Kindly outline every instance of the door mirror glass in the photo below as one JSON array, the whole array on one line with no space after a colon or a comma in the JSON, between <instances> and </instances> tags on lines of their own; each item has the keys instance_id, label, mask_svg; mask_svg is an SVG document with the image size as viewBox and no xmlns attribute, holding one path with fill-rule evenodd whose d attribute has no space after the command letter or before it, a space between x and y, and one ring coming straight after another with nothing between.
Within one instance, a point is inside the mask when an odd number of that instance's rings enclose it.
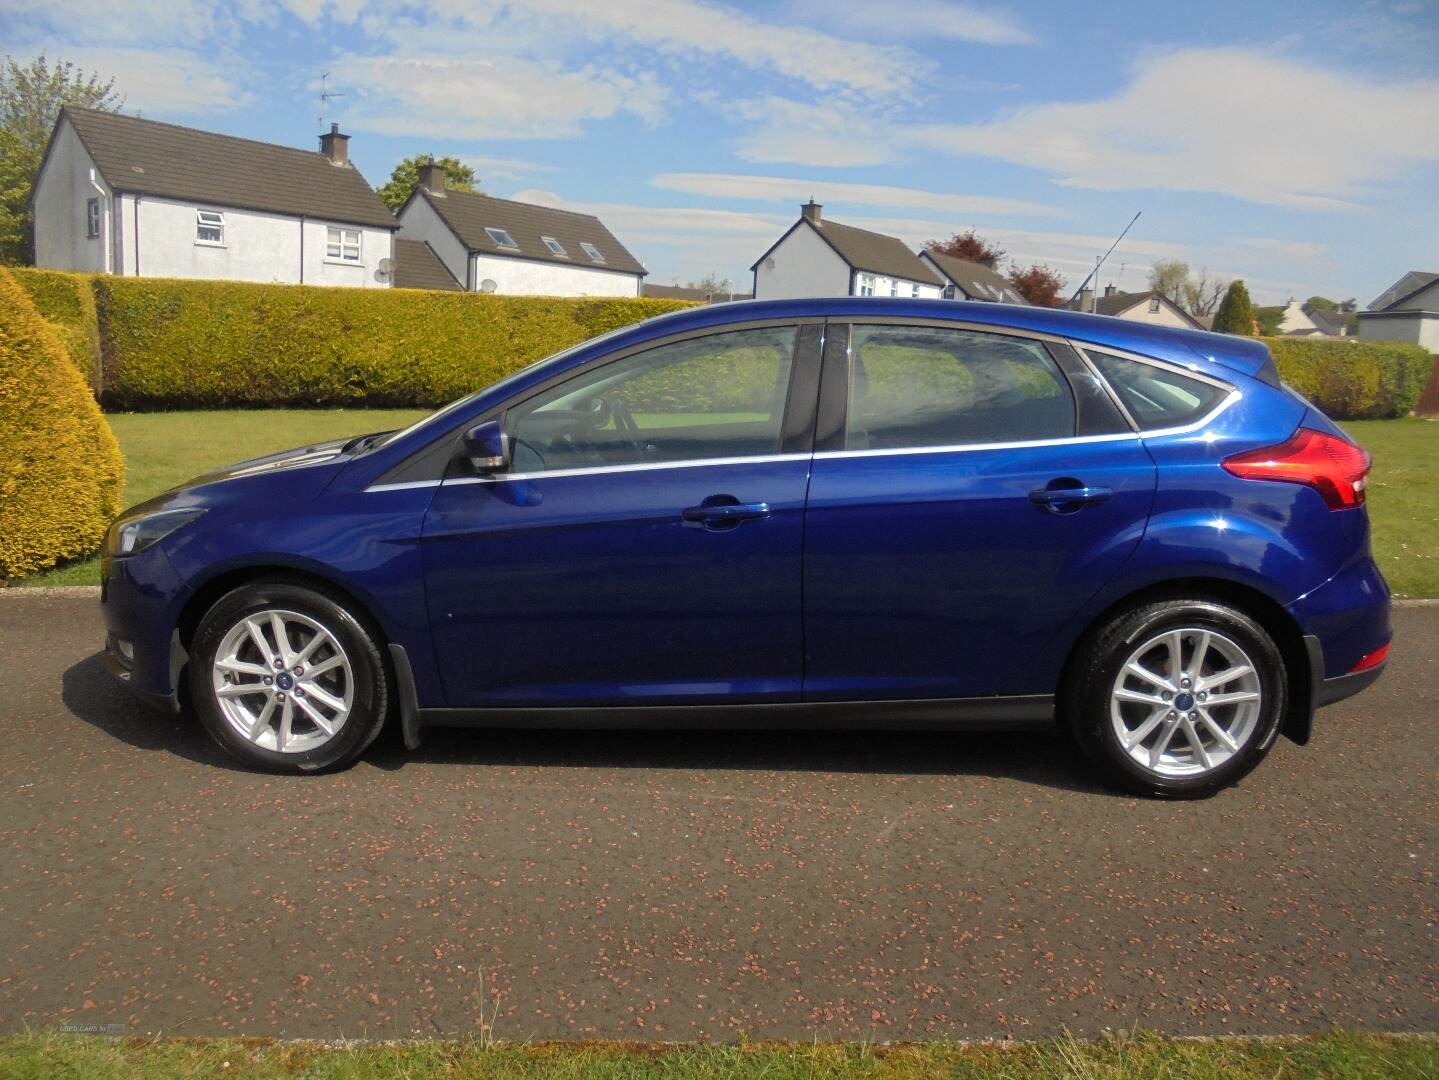
<instances>
[{"instance_id":1,"label":"door mirror glass","mask_svg":"<svg viewBox=\"0 0 1439 1080\"><path fill-rule=\"evenodd\" d=\"M485 474L503 471L509 466L510 460L508 439L499 420L490 420L479 424L468 430L464 437L466 453L472 466L477 473Z\"/></svg>"}]
</instances>

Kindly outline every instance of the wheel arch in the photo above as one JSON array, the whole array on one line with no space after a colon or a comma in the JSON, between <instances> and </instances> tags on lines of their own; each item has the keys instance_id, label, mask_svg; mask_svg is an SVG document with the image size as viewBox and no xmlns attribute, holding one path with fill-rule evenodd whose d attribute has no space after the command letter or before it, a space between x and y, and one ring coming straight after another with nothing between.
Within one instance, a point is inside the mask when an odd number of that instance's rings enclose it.
<instances>
[{"instance_id":1,"label":"wheel arch","mask_svg":"<svg viewBox=\"0 0 1439 1080\"><path fill-rule=\"evenodd\" d=\"M1070 646L1061 674L1058 706L1062 719L1074 677L1076 661L1084 646L1099 629L1120 613L1149 603L1178 599L1214 600L1234 607L1257 621L1274 640L1285 663L1287 709L1281 724L1281 733L1301 745L1307 743L1311 734L1313 710L1312 659L1299 624L1281 604L1257 588L1228 579L1197 576L1167 580L1136 589L1116 599L1092 618Z\"/></svg>"}]
</instances>

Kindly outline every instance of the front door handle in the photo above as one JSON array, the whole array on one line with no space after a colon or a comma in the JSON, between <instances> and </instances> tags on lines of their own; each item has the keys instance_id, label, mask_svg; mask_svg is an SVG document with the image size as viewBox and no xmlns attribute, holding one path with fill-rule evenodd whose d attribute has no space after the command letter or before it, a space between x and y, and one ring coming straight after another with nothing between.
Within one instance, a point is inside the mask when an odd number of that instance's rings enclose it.
<instances>
[{"instance_id":1,"label":"front door handle","mask_svg":"<svg viewBox=\"0 0 1439 1080\"><path fill-rule=\"evenodd\" d=\"M1029 493L1029 500L1035 505L1055 513L1070 513L1078 510L1089 504L1105 501L1112 497L1113 491L1108 487L1076 485L1078 486L1050 487L1034 490Z\"/></svg>"},{"instance_id":2,"label":"front door handle","mask_svg":"<svg viewBox=\"0 0 1439 1080\"><path fill-rule=\"evenodd\" d=\"M713 529L723 529L735 527L744 521L767 518L771 511L768 502L740 503L731 496L712 496L698 506L686 508L680 513L684 521Z\"/></svg>"}]
</instances>

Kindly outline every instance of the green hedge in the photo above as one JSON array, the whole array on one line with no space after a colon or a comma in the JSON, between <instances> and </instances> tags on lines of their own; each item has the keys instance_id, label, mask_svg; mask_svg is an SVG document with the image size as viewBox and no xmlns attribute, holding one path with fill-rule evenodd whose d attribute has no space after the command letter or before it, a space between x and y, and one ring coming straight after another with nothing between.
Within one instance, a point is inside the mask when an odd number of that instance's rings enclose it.
<instances>
[{"instance_id":1,"label":"green hedge","mask_svg":"<svg viewBox=\"0 0 1439 1080\"><path fill-rule=\"evenodd\" d=\"M15 267L11 270L16 280L29 296L42 317L47 320L59 335L67 353L95 392L99 393L102 387L100 332L93 288L94 276L24 267Z\"/></svg>"},{"instance_id":2,"label":"green hedge","mask_svg":"<svg viewBox=\"0 0 1439 1080\"><path fill-rule=\"evenodd\" d=\"M1386 419L1406 416L1412 412L1429 378L1433 360L1423 347L1407 343L1286 337L1261 338L1268 346L1283 379L1334 419Z\"/></svg>"},{"instance_id":3,"label":"green hedge","mask_svg":"<svg viewBox=\"0 0 1439 1080\"><path fill-rule=\"evenodd\" d=\"M294 405L319 406L403 406L439 404L489 384L537 360L609 330L690 305L686 302L643 299L519 297L405 290L366 290L226 282L93 278L103 336L103 401L114 408L137 409Z\"/></svg>"},{"instance_id":4,"label":"green hedge","mask_svg":"<svg viewBox=\"0 0 1439 1080\"><path fill-rule=\"evenodd\" d=\"M60 334L43 317L9 271L0 267L0 577L23 577L61 561L90 553L98 547L112 518L119 511L124 466L117 443L84 379L66 353Z\"/></svg>"}]
</instances>

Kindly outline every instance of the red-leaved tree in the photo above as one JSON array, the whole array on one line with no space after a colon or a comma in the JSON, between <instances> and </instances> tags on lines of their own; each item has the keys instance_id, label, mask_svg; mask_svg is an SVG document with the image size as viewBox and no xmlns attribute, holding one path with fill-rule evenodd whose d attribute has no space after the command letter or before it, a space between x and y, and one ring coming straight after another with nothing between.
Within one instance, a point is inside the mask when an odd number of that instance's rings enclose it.
<instances>
[{"instance_id":1,"label":"red-leaved tree","mask_svg":"<svg viewBox=\"0 0 1439 1080\"><path fill-rule=\"evenodd\" d=\"M1019 293L1032 305L1046 307L1059 307L1062 302L1060 291L1064 284L1064 279L1059 273L1042 264L1034 264L1026 268L1012 267L1008 275L1008 280Z\"/></svg>"},{"instance_id":2,"label":"red-leaved tree","mask_svg":"<svg viewBox=\"0 0 1439 1080\"><path fill-rule=\"evenodd\" d=\"M972 228L963 233L956 233L947 241L931 240L925 245L926 249L963 260L981 264L995 270L1007 254L1005 250L991 244L976 234Z\"/></svg>"}]
</instances>

